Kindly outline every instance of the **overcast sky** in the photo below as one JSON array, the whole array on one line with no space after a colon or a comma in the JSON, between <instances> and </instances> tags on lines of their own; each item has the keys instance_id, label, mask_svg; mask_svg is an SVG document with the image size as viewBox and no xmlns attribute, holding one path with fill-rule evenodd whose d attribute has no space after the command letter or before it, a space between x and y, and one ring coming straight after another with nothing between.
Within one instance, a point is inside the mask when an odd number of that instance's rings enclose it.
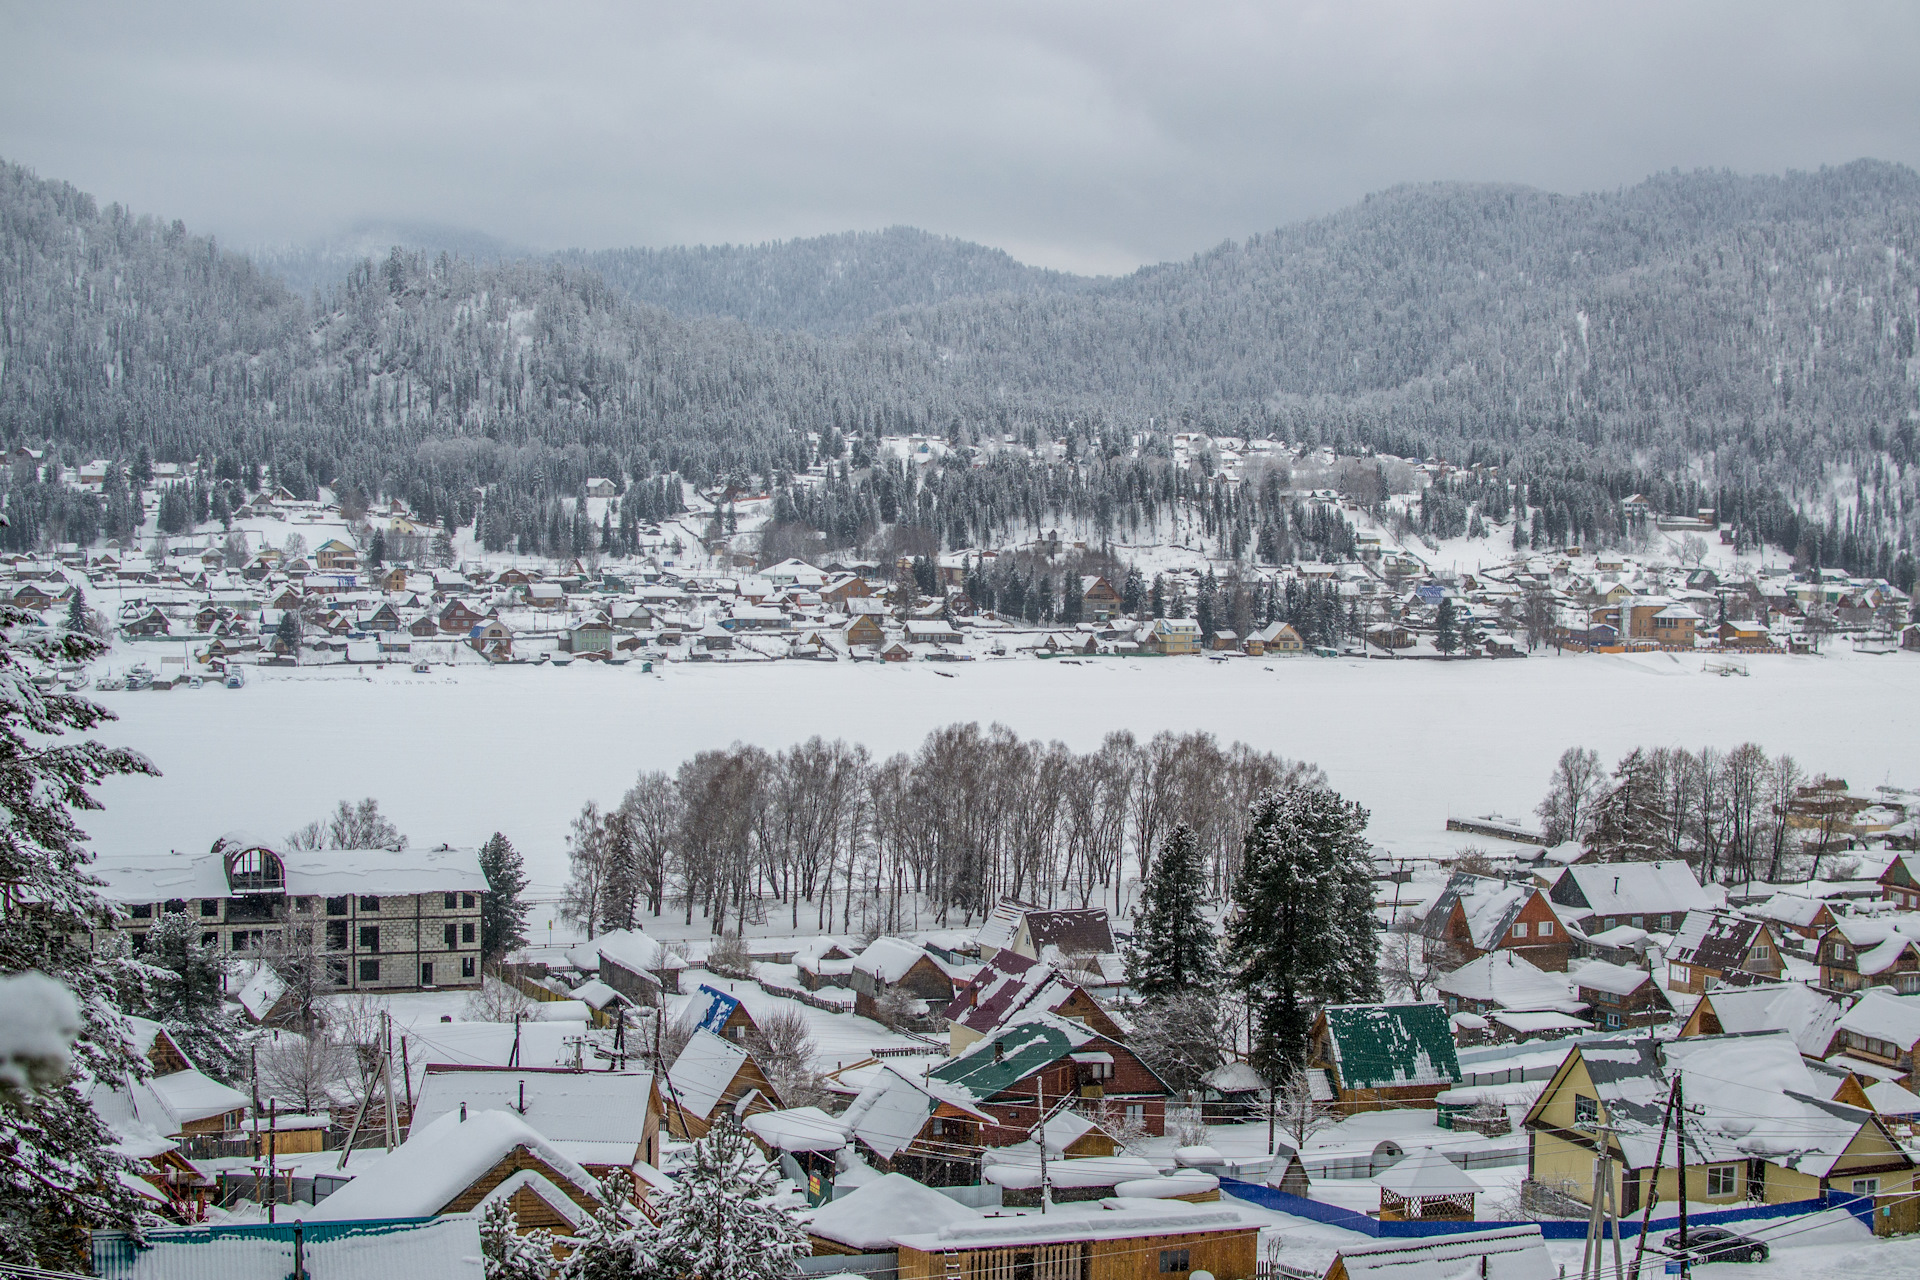
<instances>
[{"instance_id":1,"label":"overcast sky","mask_svg":"<svg viewBox=\"0 0 1920 1280\"><path fill-rule=\"evenodd\" d=\"M1920 4L1772 3L1253 3L829 2L671 4L327 0L326 4L0 0L0 157L239 243L309 241L366 220L423 221L477 230L538 248L756 241L903 223L1004 247L1025 261L1077 270L1120 271L1334 209L1391 184L1450 179L1519 182L1566 192L1616 187L1668 167L1777 172L1870 156L1920 165Z\"/></svg>"}]
</instances>

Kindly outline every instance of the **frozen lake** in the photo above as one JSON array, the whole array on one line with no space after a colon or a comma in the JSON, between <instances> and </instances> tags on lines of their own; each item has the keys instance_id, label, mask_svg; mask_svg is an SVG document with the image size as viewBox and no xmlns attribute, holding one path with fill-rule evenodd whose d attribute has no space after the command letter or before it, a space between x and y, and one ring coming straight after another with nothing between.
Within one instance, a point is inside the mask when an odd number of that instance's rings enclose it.
<instances>
[{"instance_id":1,"label":"frozen lake","mask_svg":"<svg viewBox=\"0 0 1920 1280\"><path fill-rule=\"evenodd\" d=\"M1357 660L1099 660L1076 666L1030 659L950 665L810 664L672 665L659 675L594 666L456 669L420 676L407 669L252 670L246 689L96 694L121 717L98 736L147 752L165 777L115 780L101 790L108 809L82 817L99 851L204 850L220 832L240 828L274 838L330 811L338 800L373 795L415 844L476 844L501 829L525 852L535 883L553 886L563 877L566 825L587 799L615 802L639 769L673 769L691 753L741 740L776 749L815 734L862 742L878 756L916 747L931 728L957 720L1001 721L1022 734L1091 749L1107 731L1202 730L1321 765L1334 787L1372 810L1371 838L1394 852L1423 853L1458 845L1443 829L1448 814L1531 814L1557 755L1570 744L1595 747L1609 765L1633 745L1732 746L1749 739L1861 786L1920 783L1920 655L1753 658L1747 679L1705 674L1700 656L1544 656L1509 662L1365 662Z\"/></svg>"}]
</instances>

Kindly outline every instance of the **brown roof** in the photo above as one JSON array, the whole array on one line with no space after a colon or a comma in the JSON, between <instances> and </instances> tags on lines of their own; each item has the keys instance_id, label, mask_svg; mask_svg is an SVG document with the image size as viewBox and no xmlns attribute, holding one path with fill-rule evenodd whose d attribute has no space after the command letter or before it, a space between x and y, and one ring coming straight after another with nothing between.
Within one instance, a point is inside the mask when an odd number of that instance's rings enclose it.
<instances>
[{"instance_id":1,"label":"brown roof","mask_svg":"<svg viewBox=\"0 0 1920 1280\"><path fill-rule=\"evenodd\" d=\"M1096 954L1112 952L1115 948L1105 910L1097 908L1058 910L1036 910L1027 912L1028 928L1035 950L1039 951L1050 945L1058 946L1063 954Z\"/></svg>"}]
</instances>

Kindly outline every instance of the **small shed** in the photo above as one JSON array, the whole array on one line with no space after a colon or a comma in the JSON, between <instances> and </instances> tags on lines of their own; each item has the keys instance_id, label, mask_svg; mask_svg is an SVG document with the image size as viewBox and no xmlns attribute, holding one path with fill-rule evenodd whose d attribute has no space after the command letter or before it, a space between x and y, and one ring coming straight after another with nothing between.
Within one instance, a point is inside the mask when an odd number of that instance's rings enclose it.
<instances>
[{"instance_id":1,"label":"small shed","mask_svg":"<svg viewBox=\"0 0 1920 1280\"><path fill-rule=\"evenodd\" d=\"M1435 1277L1484 1276L1488 1280L1556 1280L1560 1270L1547 1250L1538 1224L1485 1231L1383 1241L1343 1248L1327 1272L1325 1280L1428 1280Z\"/></svg>"}]
</instances>

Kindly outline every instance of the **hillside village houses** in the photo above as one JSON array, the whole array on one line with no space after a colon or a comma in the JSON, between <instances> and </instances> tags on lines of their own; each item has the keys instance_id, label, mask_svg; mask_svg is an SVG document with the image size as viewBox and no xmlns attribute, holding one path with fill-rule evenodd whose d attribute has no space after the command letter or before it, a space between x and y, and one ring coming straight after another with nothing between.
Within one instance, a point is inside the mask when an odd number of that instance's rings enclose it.
<instances>
[{"instance_id":1,"label":"hillside village houses","mask_svg":"<svg viewBox=\"0 0 1920 1280\"><path fill-rule=\"evenodd\" d=\"M1129 613L1120 570L1072 577L1069 616L1034 624L976 609L965 593L968 571L1010 552L1031 556L1040 569L1091 552L1056 530L1016 547L963 549L938 554L931 593L916 589L911 559L888 563L848 554L760 561L745 533L708 549L690 524L650 525L636 559L557 562L499 555L465 560L431 554L433 538L398 501L350 518L326 490L304 501L270 484L236 514L237 541L218 531L98 548L61 545L0 558L0 592L55 621L77 588L116 633L155 655L178 652L189 680L250 662L305 663L593 661L964 660L1010 655L1190 655L1284 657L1320 652L1397 659L1438 657L1438 611L1448 603L1460 631L1456 657L1519 657L1545 643L1564 651L1681 650L1810 651L1852 632L1859 644L1920 647L1909 597L1887 582L1762 568L1718 573L1664 557L1566 548L1517 552L1503 565L1460 572L1416 542L1398 546L1333 489L1305 496L1358 528L1349 560L1215 566L1278 599L1308 583L1333 589L1352 630L1343 647L1309 644L1287 619L1226 619L1204 635L1190 612L1204 575L1189 564L1163 569L1169 616L1155 617L1144 600ZM1176 446L1234 459L1275 455L1237 440ZM185 483L193 464L156 464L155 487ZM586 490L597 511L617 498L618 482L599 477ZM96 488L97 462L59 476L74 487ZM1422 485L1454 472L1448 463L1415 465ZM374 533L387 540L386 559L372 563ZM295 555L275 544L306 529ZM1715 529L1689 515L1683 536Z\"/></svg>"}]
</instances>

